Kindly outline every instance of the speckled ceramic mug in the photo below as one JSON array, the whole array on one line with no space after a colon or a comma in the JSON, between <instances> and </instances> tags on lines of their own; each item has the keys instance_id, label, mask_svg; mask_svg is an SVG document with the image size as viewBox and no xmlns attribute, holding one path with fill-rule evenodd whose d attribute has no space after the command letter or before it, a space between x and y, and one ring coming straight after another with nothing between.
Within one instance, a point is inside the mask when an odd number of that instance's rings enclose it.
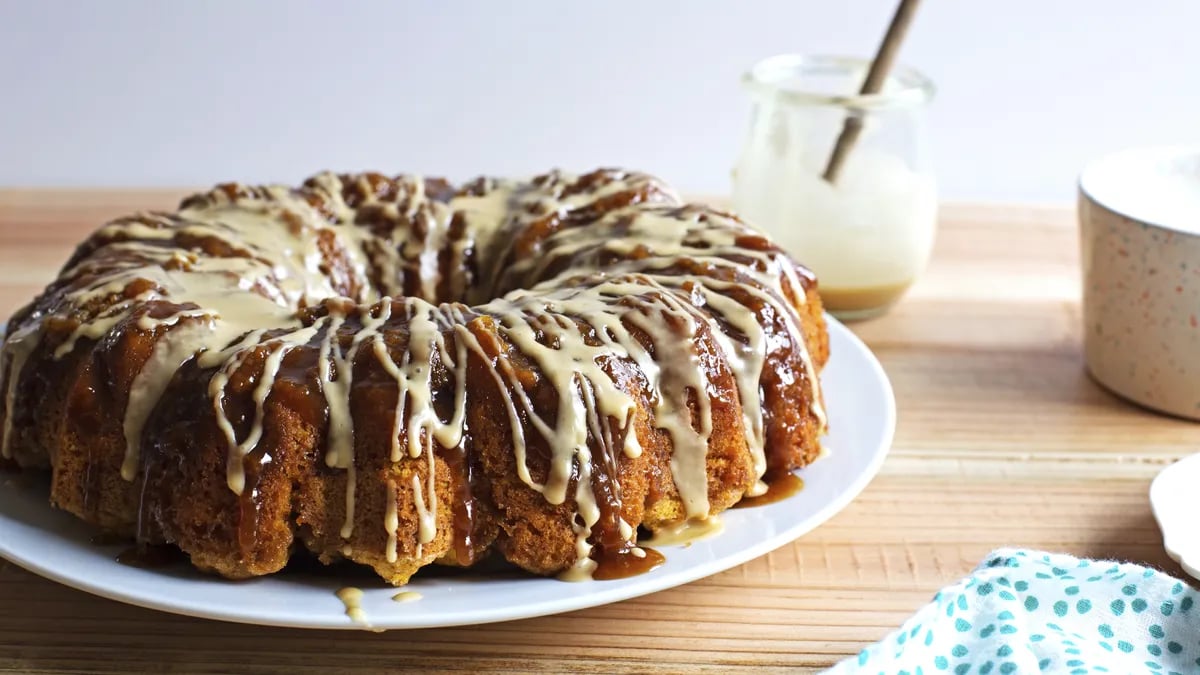
<instances>
[{"instance_id":1,"label":"speckled ceramic mug","mask_svg":"<svg viewBox=\"0 0 1200 675\"><path fill-rule=\"evenodd\" d=\"M1096 381L1119 395L1144 406L1200 421L1200 180L1200 147L1161 147L1129 150L1106 157L1088 166L1080 176L1078 205L1082 251L1084 344L1086 365Z\"/></svg>"}]
</instances>

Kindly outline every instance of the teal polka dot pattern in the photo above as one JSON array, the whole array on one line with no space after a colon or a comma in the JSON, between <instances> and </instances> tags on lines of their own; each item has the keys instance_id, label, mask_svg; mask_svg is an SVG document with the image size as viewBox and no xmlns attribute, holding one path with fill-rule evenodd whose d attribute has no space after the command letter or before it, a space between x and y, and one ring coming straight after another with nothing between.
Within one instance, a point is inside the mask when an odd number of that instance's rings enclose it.
<instances>
[{"instance_id":1,"label":"teal polka dot pattern","mask_svg":"<svg viewBox=\"0 0 1200 675\"><path fill-rule=\"evenodd\" d=\"M1002 549L990 554L971 576L939 592L934 599L891 636L835 666L829 673L895 674L900 672L969 674L1064 673L1087 675L1094 673L1200 673L1200 609L1195 607L1200 592L1162 573L1141 566L1016 549Z\"/></svg>"}]
</instances>

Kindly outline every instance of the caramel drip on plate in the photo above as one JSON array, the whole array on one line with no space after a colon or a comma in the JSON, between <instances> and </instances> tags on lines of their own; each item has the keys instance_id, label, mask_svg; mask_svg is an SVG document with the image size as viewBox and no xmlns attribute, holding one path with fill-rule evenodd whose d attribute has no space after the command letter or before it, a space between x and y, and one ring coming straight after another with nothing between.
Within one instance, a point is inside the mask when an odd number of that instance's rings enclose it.
<instances>
[{"instance_id":1,"label":"caramel drip on plate","mask_svg":"<svg viewBox=\"0 0 1200 675\"><path fill-rule=\"evenodd\" d=\"M656 568L665 562L665 557L660 553L652 548L632 547L618 550L612 553L606 552L600 557L591 578L599 580L610 580L621 579L644 574Z\"/></svg>"},{"instance_id":2,"label":"caramel drip on plate","mask_svg":"<svg viewBox=\"0 0 1200 675\"><path fill-rule=\"evenodd\" d=\"M803 490L804 482L799 476L789 472L770 481L768 489L764 494L746 497L736 504L733 508L750 508L770 504L787 499Z\"/></svg>"},{"instance_id":3,"label":"caramel drip on plate","mask_svg":"<svg viewBox=\"0 0 1200 675\"><path fill-rule=\"evenodd\" d=\"M562 576L588 579L596 569L597 527L616 532L624 547L605 546L601 556L646 556L636 545L636 524L625 522L614 470L620 458L638 458L644 450L633 427L639 404L611 370L616 361L634 364L649 393L651 422L671 439L670 473L688 521L713 528L706 463L713 430L713 387L695 342L700 331L710 335L733 373L756 479L748 494L762 494L767 466L761 385L774 349L799 354L808 386L809 413L825 426L817 375L793 306L804 301L805 286L794 262L736 217L682 203L666 186L643 174L608 171L581 177L555 172L526 181L479 179L458 189L422 177L319 174L297 188L226 185L186 200L178 213L141 214L114 221L95 232L63 274L59 315L30 317L14 325L0 352L5 412L0 451L11 457L16 399L23 367L41 346L49 319L71 320L73 328L53 344L53 357L60 359L123 329L154 335L154 347L130 386L123 422L126 451L120 474L128 481L138 475L146 425L176 374L189 362L207 374L212 418L227 443L226 476L229 490L248 499L247 466L262 441L269 402L291 353L316 355L312 386L325 402L324 463L345 475L345 518L339 533L348 554L355 539L359 463L351 401L357 367L393 380L397 400L390 424L390 464L422 459L402 486L396 474L384 480L386 561L397 562L400 494L411 492L418 555L437 535L439 505L436 475L448 452L469 462L467 411L473 393L467 381L468 364L477 364L507 418L517 476L552 505L573 504L576 561ZM229 384L253 376L247 420L231 419ZM521 378L530 365L555 399L552 407L534 401ZM544 480L534 480L529 453L534 442L550 454ZM481 326L493 327L496 346L483 339ZM763 328L767 321L783 326L783 336ZM354 589L343 589L349 612Z\"/></svg>"}]
</instances>

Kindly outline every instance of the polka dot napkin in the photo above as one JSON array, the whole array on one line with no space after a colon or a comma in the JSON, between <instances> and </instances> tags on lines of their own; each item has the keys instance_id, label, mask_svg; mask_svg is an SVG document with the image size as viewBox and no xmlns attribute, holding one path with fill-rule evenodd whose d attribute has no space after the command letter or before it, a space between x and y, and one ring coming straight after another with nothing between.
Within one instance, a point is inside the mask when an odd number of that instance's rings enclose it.
<instances>
[{"instance_id":1,"label":"polka dot napkin","mask_svg":"<svg viewBox=\"0 0 1200 675\"><path fill-rule=\"evenodd\" d=\"M980 675L1043 672L1082 675L1092 673L1200 673L1200 594L1184 583L1155 570L1131 564L1089 560L1025 550L1001 549L991 554L970 577L944 590L892 635L835 666L829 673L876 673L918 675L945 673Z\"/></svg>"}]
</instances>

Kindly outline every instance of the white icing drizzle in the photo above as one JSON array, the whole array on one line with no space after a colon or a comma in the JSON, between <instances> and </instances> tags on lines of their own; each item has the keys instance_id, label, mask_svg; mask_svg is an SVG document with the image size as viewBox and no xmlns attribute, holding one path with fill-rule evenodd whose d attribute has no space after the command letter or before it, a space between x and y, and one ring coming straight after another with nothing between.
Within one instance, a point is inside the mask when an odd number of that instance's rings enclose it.
<instances>
[{"instance_id":1,"label":"white icing drizzle","mask_svg":"<svg viewBox=\"0 0 1200 675\"><path fill-rule=\"evenodd\" d=\"M396 563L398 556L397 548L398 542L397 532L399 527L398 507L397 503L398 497L397 487L394 480L388 479L386 483L384 528L388 536L385 552L387 562Z\"/></svg>"},{"instance_id":2,"label":"white icing drizzle","mask_svg":"<svg viewBox=\"0 0 1200 675\"><path fill-rule=\"evenodd\" d=\"M349 400L351 383L353 375L353 353L357 344L352 349L349 357L344 356L336 343L337 331L345 319L339 314L332 314L330 324L326 326L318 357L318 379L328 407L328 423L325 460L327 466L344 470L346 474L344 519L340 532L341 537L348 540L353 534L356 499L357 477L353 432L353 423ZM333 371L335 364L337 369L335 379Z\"/></svg>"},{"instance_id":3,"label":"white icing drizzle","mask_svg":"<svg viewBox=\"0 0 1200 675\"><path fill-rule=\"evenodd\" d=\"M528 182L482 179L446 202L429 194L421 177L401 177L380 191L377 178L316 175L302 189L233 187L191 199L178 214L143 214L107 224L91 238L95 248L67 271L59 315L86 314L53 351L59 359L120 329L138 308L155 301L175 305L162 319L139 314L137 328L156 333L154 351L133 380L124 419L126 447L122 476L136 477L145 425L179 368L195 358L197 368L212 370L207 391L217 426L228 443L227 482L235 494L246 491L245 462L263 440L265 409L287 355L300 348L316 354L316 382L328 410L324 462L346 473L345 518L340 531L346 556L353 552L357 475L351 393L359 354L394 380L397 395L391 433L390 462L425 461L410 473L419 557L438 532L437 453L465 449L469 354L475 354L494 385L507 418L518 478L554 505L573 502L576 559L562 576L585 579L595 568L592 538L605 508L614 509L617 531L633 551L637 527L623 519L618 489L604 505L597 491L598 469L643 453L632 423L639 406L611 372L616 360L635 364L652 403L651 422L672 438L671 475L689 522L715 524L708 498L707 455L713 431L712 382L695 344L700 331L710 334L736 380L758 492L766 465L761 389L768 356L774 348L797 354L807 372L809 412L823 430L825 422L816 370L791 303L804 301L804 287L793 262L772 246L745 246L741 238L760 236L739 220L698 207L683 207L672 191L645 175L610 172L584 186L576 176L554 172ZM8 458L21 369L42 338L43 316L17 326L0 351L6 413L0 447ZM253 417L242 438L226 410L229 383L252 376ZM398 561L398 485L388 478L384 519L387 562ZM529 363L558 399L552 418L532 400L518 373ZM760 303L766 316L781 317L789 345L770 344L760 316L744 302ZM493 320L501 353L490 355L468 324L482 316ZM544 481L535 481L530 469L529 444L534 438L550 452ZM435 409L435 370L446 377L448 419ZM297 310L325 304L305 326ZM676 267L690 262L707 273L682 272ZM476 306L440 302L442 293ZM542 235L531 245L524 240L533 228ZM627 194L629 206L607 206ZM417 294L393 300L408 287Z\"/></svg>"},{"instance_id":4,"label":"white icing drizzle","mask_svg":"<svg viewBox=\"0 0 1200 675\"><path fill-rule=\"evenodd\" d=\"M707 475L707 449L712 430L711 402L706 393L705 377L696 352L690 349L664 349L656 353L661 381L655 384L655 420L659 427L669 431L674 445L671 460L672 475L688 516L702 518L709 514ZM696 319L672 296L664 294L662 298L674 307L669 311L661 308L657 317L638 313L630 313L631 322L649 335L654 344L666 346L688 341L696 332ZM698 420L693 420L687 403L689 392L696 396ZM682 330L672 329L670 323L672 318L684 320Z\"/></svg>"},{"instance_id":5,"label":"white icing drizzle","mask_svg":"<svg viewBox=\"0 0 1200 675\"><path fill-rule=\"evenodd\" d=\"M251 350L235 345L236 352L209 381L209 394L216 416L216 422L230 446L227 461L227 482L231 490L239 495L243 494L245 486L244 458L257 447L264 429L264 406L267 398L272 391L284 359L289 351L306 344L313 338L326 318L322 317L312 326L295 330L262 343L262 348L269 349L257 384L252 395L255 409L251 427L245 438L239 442L236 437L236 433L224 409L225 390L231 375L242 367ZM255 341L261 338L261 333L252 333L247 336ZM202 364L207 354L201 357Z\"/></svg>"},{"instance_id":6,"label":"white icing drizzle","mask_svg":"<svg viewBox=\"0 0 1200 675\"><path fill-rule=\"evenodd\" d=\"M346 615L355 623L363 626L368 629L372 629L367 616L361 605L364 594L362 590L356 587L345 587L340 589L336 592L336 596L341 600L344 606Z\"/></svg>"},{"instance_id":7,"label":"white icing drizzle","mask_svg":"<svg viewBox=\"0 0 1200 675\"><path fill-rule=\"evenodd\" d=\"M427 460L427 481L426 490L422 489L420 476L415 473L412 477L412 486L418 518L418 557L422 550L421 546L432 541L436 533L436 523L438 502L435 486L435 460L432 448L426 448L425 453Z\"/></svg>"},{"instance_id":8,"label":"white icing drizzle","mask_svg":"<svg viewBox=\"0 0 1200 675\"><path fill-rule=\"evenodd\" d=\"M120 471L123 480L132 481L137 477L142 429L147 419L175 373L184 363L195 356L195 335L206 329L201 325L190 325L170 332L155 343L152 355L135 378L129 390L126 414L123 421L126 449Z\"/></svg>"},{"instance_id":9,"label":"white icing drizzle","mask_svg":"<svg viewBox=\"0 0 1200 675\"><path fill-rule=\"evenodd\" d=\"M465 346L459 341L456 355L452 358L448 351L444 332L455 326L455 317L449 314L453 306L437 306L413 297L407 301L408 345L400 364L393 361L381 334L375 334L373 349L378 362L397 383L398 393L392 439L391 458L394 463L401 460L401 438L405 439L408 455L413 458L421 457L422 448L434 439L444 448L456 448L461 442L465 428L466 364ZM445 423L439 419L434 409L432 384L433 370L431 359L435 350L444 365L454 373L455 381L454 417ZM386 311L390 318L390 303Z\"/></svg>"}]
</instances>

